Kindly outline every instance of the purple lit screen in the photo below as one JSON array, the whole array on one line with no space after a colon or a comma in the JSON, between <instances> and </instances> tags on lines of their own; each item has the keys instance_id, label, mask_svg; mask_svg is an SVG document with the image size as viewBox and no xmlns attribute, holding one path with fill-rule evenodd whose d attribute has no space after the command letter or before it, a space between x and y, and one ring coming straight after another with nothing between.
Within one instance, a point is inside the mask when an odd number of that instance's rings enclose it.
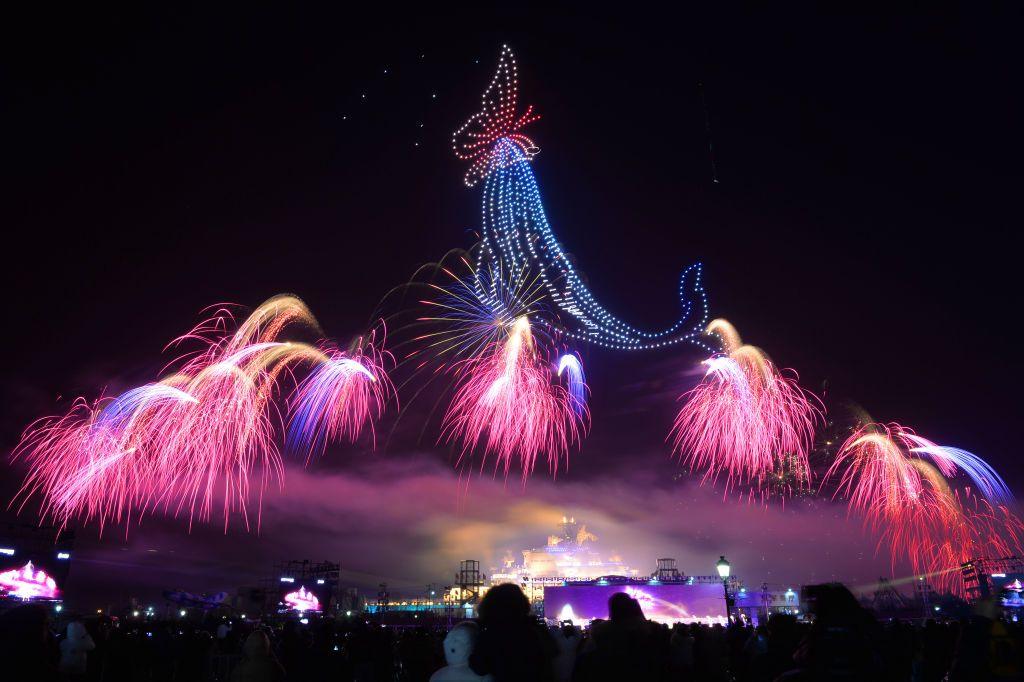
<instances>
[{"instance_id":1,"label":"purple lit screen","mask_svg":"<svg viewBox=\"0 0 1024 682\"><path fill-rule=\"evenodd\" d=\"M615 593L624 592L638 600L646 617L654 621L669 624L677 622L699 622L709 624L726 624L726 608L722 586L711 584L692 585L678 584L646 584L642 585L573 585L546 587L544 593L545 618L554 621L571 621L577 625L587 625L592 619L608 619L608 600Z\"/></svg>"}]
</instances>

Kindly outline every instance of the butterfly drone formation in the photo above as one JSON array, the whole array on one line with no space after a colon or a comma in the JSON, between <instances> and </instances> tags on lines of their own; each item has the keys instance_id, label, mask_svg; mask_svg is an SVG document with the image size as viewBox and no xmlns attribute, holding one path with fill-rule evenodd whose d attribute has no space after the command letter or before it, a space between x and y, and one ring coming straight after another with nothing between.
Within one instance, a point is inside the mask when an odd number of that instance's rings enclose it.
<instances>
[{"instance_id":1,"label":"butterfly drone formation","mask_svg":"<svg viewBox=\"0 0 1024 682\"><path fill-rule=\"evenodd\" d=\"M794 371L778 369L762 350L742 342L734 326L722 319L710 321L699 263L684 269L678 286L682 310L676 323L663 330L640 330L612 314L590 292L551 229L531 165L540 149L523 130L539 118L532 107L519 107L515 56L505 46L479 110L453 134L453 152L469 165L464 180L468 187L482 185L481 241L450 264L436 266L444 279L425 283L430 294L418 301L411 347L397 363L380 331L359 338L345 351L323 338L309 309L292 295L270 299L239 324L226 305L171 345L175 348L195 347L170 364L173 370L158 381L94 401L77 400L64 415L42 419L27 429L13 457L28 463L28 474L13 503L20 508L38 499L43 517L62 526L72 521L125 524L155 510L207 522L217 506L225 528L233 514L258 527L263 491L284 481L284 456L294 453L308 463L335 441L358 441L397 397L388 371L405 362L450 384L437 439L453 444L462 464L476 460L507 477L515 468L525 480L542 461L553 476L567 466L569 453L579 447L589 428L588 389L578 348L588 345L641 352L689 342L708 353L701 382L685 393L668 437L676 457L706 483L762 500L814 490L810 453L825 407L800 385ZM1000 556L1020 551L1021 523L1011 511L1012 497L1003 480L982 459L964 450L935 444L898 425L864 424L842 445L823 478L891 551L894 560L908 559L916 572L937 574L942 583L954 567L975 556ZM296 333L318 338L312 343L295 340Z\"/></svg>"}]
</instances>

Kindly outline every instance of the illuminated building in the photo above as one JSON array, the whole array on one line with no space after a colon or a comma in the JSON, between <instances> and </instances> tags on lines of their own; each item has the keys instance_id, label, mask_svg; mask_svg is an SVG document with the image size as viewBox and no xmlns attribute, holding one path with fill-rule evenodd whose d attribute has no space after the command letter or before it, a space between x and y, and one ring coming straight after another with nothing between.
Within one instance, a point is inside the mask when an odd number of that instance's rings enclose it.
<instances>
[{"instance_id":1,"label":"illuminated building","mask_svg":"<svg viewBox=\"0 0 1024 682\"><path fill-rule=\"evenodd\" d=\"M522 562L517 562L514 556L507 557L501 568L493 569L487 586L492 586L505 583L517 583L534 603L542 602L544 587L580 581L585 582L611 576L636 578L640 572L627 566L619 556L602 554L598 545L598 537L587 529L586 525L575 521L575 517L563 517L557 533L549 536L544 547L522 550Z\"/></svg>"}]
</instances>

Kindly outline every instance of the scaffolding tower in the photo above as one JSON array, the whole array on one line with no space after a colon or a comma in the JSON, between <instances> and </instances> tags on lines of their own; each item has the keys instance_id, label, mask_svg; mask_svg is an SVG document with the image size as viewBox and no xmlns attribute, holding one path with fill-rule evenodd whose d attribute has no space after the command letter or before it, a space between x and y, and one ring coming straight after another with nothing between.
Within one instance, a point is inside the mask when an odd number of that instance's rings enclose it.
<instances>
[{"instance_id":1,"label":"scaffolding tower","mask_svg":"<svg viewBox=\"0 0 1024 682\"><path fill-rule=\"evenodd\" d=\"M652 578L662 582L667 582L680 581L683 577L677 567L676 559L672 558L659 558L657 561L657 569Z\"/></svg>"},{"instance_id":2,"label":"scaffolding tower","mask_svg":"<svg viewBox=\"0 0 1024 682\"><path fill-rule=\"evenodd\" d=\"M480 562L476 560L464 560L460 562L459 571L456 576L456 583L459 589L460 597L464 604L474 604L479 600L482 590L484 577L480 571Z\"/></svg>"},{"instance_id":3,"label":"scaffolding tower","mask_svg":"<svg viewBox=\"0 0 1024 682\"><path fill-rule=\"evenodd\" d=\"M993 594L993 588L992 575L1003 575L1024 574L1024 564L1016 555L1001 558L993 559L980 558L969 561L961 566L961 574L964 586L965 595L968 602L973 603L987 598Z\"/></svg>"}]
</instances>

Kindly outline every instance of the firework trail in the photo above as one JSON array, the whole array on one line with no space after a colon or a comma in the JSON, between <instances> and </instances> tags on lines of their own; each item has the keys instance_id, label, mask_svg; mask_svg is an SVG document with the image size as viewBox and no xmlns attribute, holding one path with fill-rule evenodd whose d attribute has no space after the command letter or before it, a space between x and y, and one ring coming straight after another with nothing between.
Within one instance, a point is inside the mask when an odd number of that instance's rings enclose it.
<instances>
[{"instance_id":1,"label":"firework trail","mask_svg":"<svg viewBox=\"0 0 1024 682\"><path fill-rule=\"evenodd\" d=\"M196 343L201 347L171 363L181 368L161 381L91 402L78 398L65 415L41 419L28 427L12 456L28 463L28 474L12 503L22 510L31 498L40 498L41 517L63 526L73 519L98 522L101 530L109 523L130 525L132 518L159 509L176 516L186 513L190 522L211 520L215 501L222 501L225 531L232 513L240 513L248 529L250 505L257 503L256 528L263 494L268 485L283 483L283 461L277 445L281 416L276 401L284 380L294 381L294 369L310 367L312 374L296 387L295 435L303 446L322 448L327 439L357 437L363 425L380 412L389 385L376 349L349 360L333 350L330 356L310 344L279 340L287 329L298 324L318 332L315 319L299 298L279 295L260 306L230 334L234 317L223 307L170 345ZM386 388L366 389L338 376L338 367L351 371L360 362L370 384ZM365 377L364 372L354 371L352 376Z\"/></svg>"},{"instance_id":2,"label":"firework trail","mask_svg":"<svg viewBox=\"0 0 1024 682\"><path fill-rule=\"evenodd\" d=\"M459 367L458 389L443 419L442 439L461 441L463 457L480 448L484 454L483 465L488 455L494 456L496 472L500 467L506 477L515 461L522 469L524 482L534 468L538 457L546 457L551 475L556 475L571 446L578 444L587 426L587 413L579 408L569 391L552 380L554 373L538 352L527 317L517 319L507 339L495 345L480 357L464 361Z\"/></svg>"},{"instance_id":3,"label":"firework trail","mask_svg":"<svg viewBox=\"0 0 1024 682\"><path fill-rule=\"evenodd\" d=\"M307 463L316 454L322 454L328 443L344 439L350 441L357 440L365 426L373 430L373 419L380 416L389 397L395 394L384 368L384 356L370 341L351 357L336 350L329 351L328 361L320 364L296 387L289 404L288 444L292 449L305 453Z\"/></svg>"},{"instance_id":4,"label":"firework trail","mask_svg":"<svg viewBox=\"0 0 1024 682\"><path fill-rule=\"evenodd\" d=\"M437 267L445 276L443 283L428 282L427 286L432 297L419 301L426 309L426 313L417 318L418 326L426 326L427 330L414 337L413 342L427 354L437 357L478 357L488 347L508 336L516 321L522 317L551 319L550 311L545 305L545 292L540 277L523 271L516 276L486 264L476 269L465 256L459 256L459 263L468 273L460 276L441 263ZM545 330L538 330L534 324L533 333Z\"/></svg>"},{"instance_id":5,"label":"firework trail","mask_svg":"<svg viewBox=\"0 0 1024 682\"><path fill-rule=\"evenodd\" d=\"M1020 553L1023 523L1005 504L1013 498L1004 482L980 457L955 448L938 446L901 425L869 423L856 431L843 443L824 479L837 481L835 496L847 496L850 510L861 515L869 529L879 535L879 546L888 545L893 563L902 558L907 559L916 574L938 574L938 581L944 589L961 590L963 586L952 577L952 570L969 560L983 556L1004 556ZM960 472L965 473L974 485L953 489L948 481Z\"/></svg>"},{"instance_id":6,"label":"firework trail","mask_svg":"<svg viewBox=\"0 0 1024 682\"><path fill-rule=\"evenodd\" d=\"M567 379L568 392L573 409L580 416L587 414L587 393L588 389L585 382L585 376L582 364L578 356L570 353L560 357L557 368L557 374L560 378L564 373Z\"/></svg>"},{"instance_id":7,"label":"firework trail","mask_svg":"<svg viewBox=\"0 0 1024 682\"><path fill-rule=\"evenodd\" d=\"M794 468L796 475L791 477L799 487L810 482L808 454L812 445L815 425L822 418L822 408L814 396L800 387L796 380L779 371L758 348L742 344L734 328L725 320L714 320L706 331L721 340L725 353L704 361L705 375L700 383L681 397L685 402L677 415L670 433L674 449L683 463L692 469L704 471L703 481L714 482L724 474L727 491L735 486L749 485L763 496L781 491L772 478L786 477L784 472Z\"/></svg>"}]
</instances>

